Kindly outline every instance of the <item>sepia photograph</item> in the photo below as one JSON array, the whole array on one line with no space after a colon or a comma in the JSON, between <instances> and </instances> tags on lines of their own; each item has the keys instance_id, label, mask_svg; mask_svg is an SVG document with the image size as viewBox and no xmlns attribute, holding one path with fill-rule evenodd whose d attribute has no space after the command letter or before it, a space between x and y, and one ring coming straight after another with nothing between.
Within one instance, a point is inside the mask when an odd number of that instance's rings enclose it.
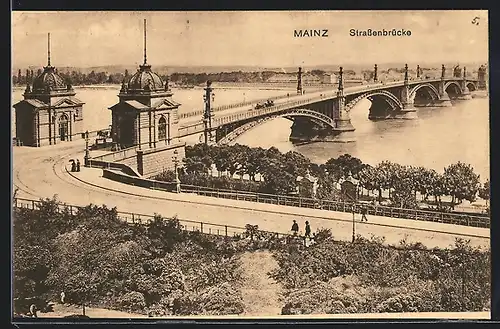
<instances>
[{"instance_id":1,"label":"sepia photograph","mask_svg":"<svg viewBox=\"0 0 500 329\"><path fill-rule=\"evenodd\" d=\"M12 11L11 115L12 157L12 287L12 319L197 319L491 319L490 174L488 10L458 10L322 11Z\"/></svg>"}]
</instances>

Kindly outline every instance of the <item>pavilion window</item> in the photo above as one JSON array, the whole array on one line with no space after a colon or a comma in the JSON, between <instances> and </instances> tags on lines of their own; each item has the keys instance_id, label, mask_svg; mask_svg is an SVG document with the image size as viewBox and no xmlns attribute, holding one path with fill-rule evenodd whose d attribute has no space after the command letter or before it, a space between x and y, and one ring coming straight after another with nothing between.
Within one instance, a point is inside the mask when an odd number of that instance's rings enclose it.
<instances>
[{"instance_id":1,"label":"pavilion window","mask_svg":"<svg viewBox=\"0 0 500 329\"><path fill-rule=\"evenodd\" d=\"M158 128L158 138L161 142L161 140L166 140L167 138L167 124L165 119L163 116L159 119Z\"/></svg>"}]
</instances>

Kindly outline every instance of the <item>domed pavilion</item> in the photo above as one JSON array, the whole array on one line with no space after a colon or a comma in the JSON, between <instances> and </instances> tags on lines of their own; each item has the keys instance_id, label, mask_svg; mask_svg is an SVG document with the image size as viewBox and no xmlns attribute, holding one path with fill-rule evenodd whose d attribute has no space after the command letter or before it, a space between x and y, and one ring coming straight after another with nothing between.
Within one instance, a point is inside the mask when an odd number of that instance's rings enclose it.
<instances>
[{"instance_id":1,"label":"domed pavilion","mask_svg":"<svg viewBox=\"0 0 500 329\"><path fill-rule=\"evenodd\" d=\"M14 105L16 118L16 138L18 144L26 146L39 146L56 144L59 142L70 141L76 138L80 138L83 131L83 107L84 103L75 97L76 93L70 84L66 83L63 77L60 76L50 62L50 33L48 36L48 63L41 74L34 79L32 87L28 83L23 95L24 99Z\"/></svg>"},{"instance_id":2,"label":"domed pavilion","mask_svg":"<svg viewBox=\"0 0 500 329\"><path fill-rule=\"evenodd\" d=\"M169 88L168 81L164 82L160 76L151 70L151 65L147 64L146 45L146 23L144 23L144 61L135 74L130 77L128 81L124 80L119 95L119 102L108 109L112 110L112 133L113 141L117 147L121 149L137 145L139 149L152 148L173 144L178 138L178 126L179 122L178 113L179 104L172 99L173 94Z\"/></svg>"}]
</instances>

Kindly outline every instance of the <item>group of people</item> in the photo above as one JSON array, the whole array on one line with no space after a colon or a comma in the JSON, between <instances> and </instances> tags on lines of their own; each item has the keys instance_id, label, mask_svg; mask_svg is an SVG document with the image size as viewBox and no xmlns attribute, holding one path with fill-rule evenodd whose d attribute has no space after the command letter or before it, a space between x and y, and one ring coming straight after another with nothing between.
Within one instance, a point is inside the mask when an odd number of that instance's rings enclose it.
<instances>
[{"instance_id":1,"label":"group of people","mask_svg":"<svg viewBox=\"0 0 500 329\"><path fill-rule=\"evenodd\" d=\"M80 162L78 158L76 161L76 163L72 158L71 163L72 163L71 168L71 172L80 172Z\"/></svg>"},{"instance_id":2,"label":"group of people","mask_svg":"<svg viewBox=\"0 0 500 329\"><path fill-rule=\"evenodd\" d=\"M305 224L305 235L303 236L311 238L311 229L310 225L308 221L306 221ZM299 230L299 227L296 221L297 220L293 220L293 222L291 230L293 233L293 235L297 235Z\"/></svg>"}]
</instances>

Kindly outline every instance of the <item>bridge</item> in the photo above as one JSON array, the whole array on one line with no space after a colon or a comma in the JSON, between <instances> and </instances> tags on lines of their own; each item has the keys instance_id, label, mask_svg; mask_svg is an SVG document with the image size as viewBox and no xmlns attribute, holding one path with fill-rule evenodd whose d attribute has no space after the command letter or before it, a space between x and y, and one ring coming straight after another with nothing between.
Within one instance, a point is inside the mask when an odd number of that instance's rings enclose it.
<instances>
[{"instance_id":1,"label":"bridge","mask_svg":"<svg viewBox=\"0 0 500 329\"><path fill-rule=\"evenodd\" d=\"M351 123L350 112L359 102L365 99L370 100L369 118L373 120L398 119L417 119L416 108L425 106L436 107L452 106L450 99L468 100L472 98L470 92L480 89L486 89L484 81L480 79L473 79L467 76L465 67L457 73L457 67L452 77L447 75L443 64L441 78L422 78L417 68L417 79L410 79L408 75L408 68L406 64L404 80L389 82L377 82L377 69L375 65L374 81L369 84L344 88L343 70L340 66L337 90L319 91L307 94L301 92L299 69L298 94L272 98L273 102L266 107L255 108L256 101L248 102L211 109L209 113L201 111L181 116L182 121L179 130L179 137L183 137L206 132L210 139L218 144L226 144L232 142L240 135L256 126L278 117L283 117L293 121L290 141L316 141L349 142L354 140L352 133L356 130ZM189 117L204 114L205 118L189 121ZM209 81L205 90L211 91Z\"/></svg>"}]
</instances>

